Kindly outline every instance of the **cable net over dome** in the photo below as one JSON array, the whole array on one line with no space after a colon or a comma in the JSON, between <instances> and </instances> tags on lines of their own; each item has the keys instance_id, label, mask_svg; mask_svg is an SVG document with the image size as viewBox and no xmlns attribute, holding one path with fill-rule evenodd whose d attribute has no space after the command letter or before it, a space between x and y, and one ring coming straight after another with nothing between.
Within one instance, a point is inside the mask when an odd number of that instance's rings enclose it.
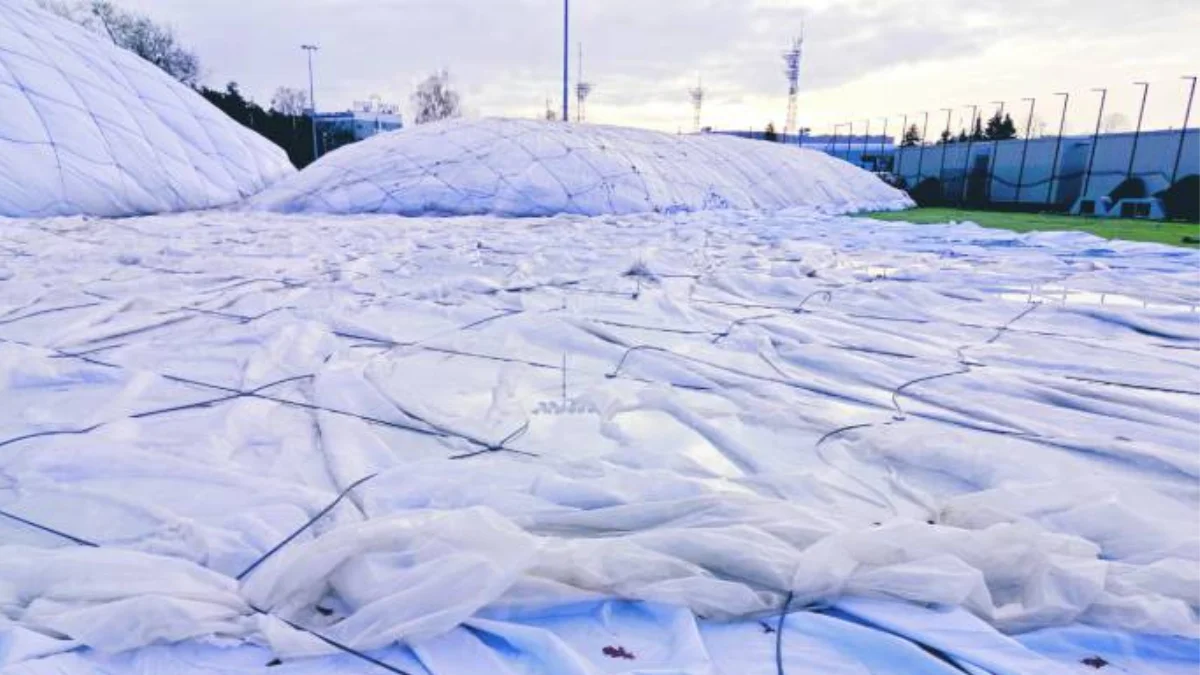
<instances>
[{"instance_id":1,"label":"cable net over dome","mask_svg":"<svg viewBox=\"0 0 1200 675\"><path fill-rule=\"evenodd\" d=\"M913 205L907 196L865 171L824 154L783 145L712 135L682 136L635 129L526 120L486 119L447 121L382 135L332 153L302 172L256 197L255 207L281 212L382 213L409 215L459 215L544 216L565 213L587 215L687 212L726 209L777 210L800 207L834 214L876 209L902 209Z\"/></svg>"},{"instance_id":2,"label":"cable net over dome","mask_svg":"<svg viewBox=\"0 0 1200 675\"><path fill-rule=\"evenodd\" d=\"M229 204L256 193L294 170L282 149L233 121L197 94L150 63L73 24L19 0L0 0L0 215L18 217L73 215L120 216L199 209Z\"/></svg>"}]
</instances>

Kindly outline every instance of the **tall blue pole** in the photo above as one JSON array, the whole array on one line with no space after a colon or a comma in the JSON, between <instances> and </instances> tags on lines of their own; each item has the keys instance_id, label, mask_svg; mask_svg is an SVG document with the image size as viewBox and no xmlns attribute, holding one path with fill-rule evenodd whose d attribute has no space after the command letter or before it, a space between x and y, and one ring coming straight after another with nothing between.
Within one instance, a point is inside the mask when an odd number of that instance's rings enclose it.
<instances>
[{"instance_id":1,"label":"tall blue pole","mask_svg":"<svg viewBox=\"0 0 1200 675\"><path fill-rule=\"evenodd\" d=\"M562 94L562 121L569 122L569 43L570 39L569 32L569 6L570 0L564 0L563 47L563 71Z\"/></svg>"}]
</instances>

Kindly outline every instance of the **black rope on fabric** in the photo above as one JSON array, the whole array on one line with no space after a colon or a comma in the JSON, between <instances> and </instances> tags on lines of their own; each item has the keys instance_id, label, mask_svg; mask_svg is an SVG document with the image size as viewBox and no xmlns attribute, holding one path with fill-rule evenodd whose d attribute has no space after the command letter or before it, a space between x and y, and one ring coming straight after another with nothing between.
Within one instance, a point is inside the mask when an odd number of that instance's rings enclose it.
<instances>
[{"instance_id":1,"label":"black rope on fabric","mask_svg":"<svg viewBox=\"0 0 1200 675\"><path fill-rule=\"evenodd\" d=\"M339 642L289 620L252 605L249 607L256 613L276 619L296 630L305 633L338 650L396 675L414 675L412 672L406 671Z\"/></svg>"},{"instance_id":2,"label":"black rope on fabric","mask_svg":"<svg viewBox=\"0 0 1200 675\"><path fill-rule=\"evenodd\" d=\"M789 591L782 609L779 615L776 631L775 640L775 654L777 670L777 675L786 675L783 660L783 654L782 650L784 623L794 599L794 591Z\"/></svg>"},{"instance_id":3,"label":"black rope on fabric","mask_svg":"<svg viewBox=\"0 0 1200 675\"><path fill-rule=\"evenodd\" d=\"M43 525L1 509L0 510L0 516L4 517L40 531L48 533L70 541L79 545L94 548L100 548L99 544L64 532L48 526Z\"/></svg>"},{"instance_id":4,"label":"black rope on fabric","mask_svg":"<svg viewBox=\"0 0 1200 675\"><path fill-rule=\"evenodd\" d=\"M335 499L287 537L269 550L252 563L234 578L241 582L256 569L298 537L335 508L354 490L377 476L377 473L369 475L354 482L337 495Z\"/></svg>"}]
</instances>

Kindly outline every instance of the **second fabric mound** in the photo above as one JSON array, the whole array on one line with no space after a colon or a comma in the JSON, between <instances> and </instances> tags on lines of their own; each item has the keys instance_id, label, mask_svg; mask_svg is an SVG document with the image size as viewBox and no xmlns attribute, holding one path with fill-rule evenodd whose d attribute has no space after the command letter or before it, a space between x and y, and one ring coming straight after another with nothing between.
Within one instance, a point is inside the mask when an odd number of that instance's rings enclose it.
<instances>
[{"instance_id":1,"label":"second fabric mound","mask_svg":"<svg viewBox=\"0 0 1200 675\"><path fill-rule=\"evenodd\" d=\"M334 152L306 170L260 195L253 203L258 208L280 212L377 213L408 215L497 215L515 217L545 216L565 213L584 215L685 212L730 209L779 210L796 207L828 213L847 213L875 209L902 209L913 205L907 196L866 171L818 152L781 145L720 136L680 136L626 128L500 119L447 121L380 136Z\"/></svg>"}]
</instances>

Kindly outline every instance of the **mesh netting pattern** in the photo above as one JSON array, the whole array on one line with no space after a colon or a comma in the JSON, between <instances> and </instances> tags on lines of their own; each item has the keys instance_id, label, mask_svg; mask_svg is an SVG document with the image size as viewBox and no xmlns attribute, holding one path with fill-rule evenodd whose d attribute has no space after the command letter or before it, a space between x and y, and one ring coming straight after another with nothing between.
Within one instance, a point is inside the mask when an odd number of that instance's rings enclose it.
<instances>
[{"instance_id":1,"label":"mesh netting pattern","mask_svg":"<svg viewBox=\"0 0 1200 675\"><path fill-rule=\"evenodd\" d=\"M146 61L69 22L49 14L22 0L0 0L0 215L20 217L75 215L120 216L207 208L239 201L294 171L282 150L225 116L203 98Z\"/></svg>"},{"instance_id":2,"label":"mesh netting pattern","mask_svg":"<svg viewBox=\"0 0 1200 675\"><path fill-rule=\"evenodd\" d=\"M406 215L494 215L524 217L561 214L596 215L655 212L666 213L730 209L774 210L804 208L830 213L911 207L907 197L867 172L818 152L722 136L679 136L645 130L512 119L446 121L382 135L330 154L308 169L259 195L253 202L256 207L280 212L383 213Z\"/></svg>"}]
</instances>

